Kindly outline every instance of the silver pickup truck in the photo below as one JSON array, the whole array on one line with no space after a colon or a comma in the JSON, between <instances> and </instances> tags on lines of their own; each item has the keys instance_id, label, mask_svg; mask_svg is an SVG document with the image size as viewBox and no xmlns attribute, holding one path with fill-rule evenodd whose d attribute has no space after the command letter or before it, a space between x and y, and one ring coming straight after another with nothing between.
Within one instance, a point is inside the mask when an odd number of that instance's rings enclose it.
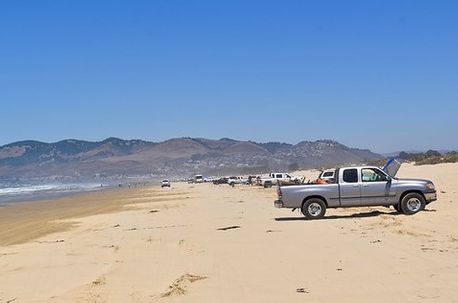
<instances>
[{"instance_id":1,"label":"silver pickup truck","mask_svg":"<svg viewBox=\"0 0 458 303\"><path fill-rule=\"evenodd\" d=\"M330 180L325 184L307 184L287 186L279 186L277 190L278 198L274 203L274 207L300 209L307 219L318 219L324 216L327 208L370 206L393 206L398 211L408 215L412 215L424 209L426 204L437 200L435 185L429 180L395 178L395 176L400 166L399 162L389 163L382 169L371 166L349 167L340 168L335 170L334 179Z\"/></svg>"}]
</instances>

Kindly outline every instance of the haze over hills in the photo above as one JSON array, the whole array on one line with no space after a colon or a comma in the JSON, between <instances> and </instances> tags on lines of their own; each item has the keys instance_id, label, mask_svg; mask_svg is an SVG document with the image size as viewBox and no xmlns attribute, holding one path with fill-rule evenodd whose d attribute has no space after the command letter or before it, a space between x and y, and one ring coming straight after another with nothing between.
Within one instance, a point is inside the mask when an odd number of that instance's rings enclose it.
<instances>
[{"instance_id":1,"label":"haze over hills","mask_svg":"<svg viewBox=\"0 0 458 303\"><path fill-rule=\"evenodd\" d=\"M332 140L304 141L294 145L285 143L257 143L249 141L241 141L225 138L218 140L199 138L177 138L158 143L139 140L124 140L116 138L109 138L99 142L93 142L69 139L53 143L46 143L35 141L23 141L13 143L0 147L0 178L92 178L97 177L101 178L148 175L154 177L184 177L199 173L213 175L235 173L245 174L273 170L283 170L318 167L338 164L361 163L381 158L381 156L368 150L351 148Z\"/></svg>"}]
</instances>

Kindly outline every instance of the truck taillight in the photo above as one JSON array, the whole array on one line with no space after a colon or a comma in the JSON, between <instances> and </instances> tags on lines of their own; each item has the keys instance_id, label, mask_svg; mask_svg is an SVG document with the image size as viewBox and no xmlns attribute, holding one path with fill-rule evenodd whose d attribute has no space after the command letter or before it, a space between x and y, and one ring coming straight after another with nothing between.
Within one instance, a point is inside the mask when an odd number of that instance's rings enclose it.
<instances>
[{"instance_id":1,"label":"truck taillight","mask_svg":"<svg viewBox=\"0 0 458 303\"><path fill-rule=\"evenodd\" d=\"M277 194L280 199L282 196L281 187L279 186L277 186Z\"/></svg>"}]
</instances>

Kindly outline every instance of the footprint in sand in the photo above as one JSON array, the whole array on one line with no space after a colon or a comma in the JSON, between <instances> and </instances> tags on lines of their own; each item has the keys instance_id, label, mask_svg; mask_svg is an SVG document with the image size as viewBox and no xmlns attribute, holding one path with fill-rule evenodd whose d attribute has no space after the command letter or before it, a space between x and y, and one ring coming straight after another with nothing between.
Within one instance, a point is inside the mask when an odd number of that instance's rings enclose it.
<instances>
[{"instance_id":1,"label":"footprint in sand","mask_svg":"<svg viewBox=\"0 0 458 303\"><path fill-rule=\"evenodd\" d=\"M275 230L269 229L265 231L267 232L265 233L270 233L283 232L280 230Z\"/></svg>"},{"instance_id":2,"label":"footprint in sand","mask_svg":"<svg viewBox=\"0 0 458 303\"><path fill-rule=\"evenodd\" d=\"M449 237L450 240L448 241L453 242L458 242L458 238L455 237L451 235Z\"/></svg>"},{"instance_id":3,"label":"footprint in sand","mask_svg":"<svg viewBox=\"0 0 458 303\"><path fill-rule=\"evenodd\" d=\"M0 257L4 256L15 255L19 253L16 252L13 252L9 253L2 253L1 252Z\"/></svg>"},{"instance_id":4,"label":"footprint in sand","mask_svg":"<svg viewBox=\"0 0 458 303\"><path fill-rule=\"evenodd\" d=\"M235 225L233 226L231 226L219 228L216 230L220 231L224 231L236 229L240 229L241 227L242 226Z\"/></svg>"},{"instance_id":5,"label":"footprint in sand","mask_svg":"<svg viewBox=\"0 0 458 303\"><path fill-rule=\"evenodd\" d=\"M177 279L169 286L168 290L161 294L162 298L174 296L179 295L185 295L187 292L187 288L189 284L202 280L207 279L207 278L208 277L189 274L185 274Z\"/></svg>"},{"instance_id":6,"label":"footprint in sand","mask_svg":"<svg viewBox=\"0 0 458 303\"><path fill-rule=\"evenodd\" d=\"M411 236L415 238L426 237L431 237L431 235L426 233L415 232L406 230L397 230L397 233L401 235L406 235Z\"/></svg>"},{"instance_id":7,"label":"footprint in sand","mask_svg":"<svg viewBox=\"0 0 458 303\"><path fill-rule=\"evenodd\" d=\"M106 284L106 280L105 277L102 277L97 279L90 284L93 286L101 286Z\"/></svg>"},{"instance_id":8,"label":"footprint in sand","mask_svg":"<svg viewBox=\"0 0 458 303\"><path fill-rule=\"evenodd\" d=\"M119 250L119 246L115 245L109 245L107 246L101 246L104 248L108 248L115 249L113 250L117 252Z\"/></svg>"},{"instance_id":9,"label":"footprint in sand","mask_svg":"<svg viewBox=\"0 0 458 303\"><path fill-rule=\"evenodd\" d=\"M149 243L156 242L161 242L161 238L157 238L149 237L144 240Z\"/></svg>"},{"instance_id":10,"label":"footprint in sand","mask_svg":"<svg viewBox=\"0 0 458 303\"><path fill-rule=\"evenodd\" d=\"M37 243L44 244L59 243L63 243L66 241L61 239L60 239L58 240L42 241L34 241Z\"/></svg>"}]
</instances>

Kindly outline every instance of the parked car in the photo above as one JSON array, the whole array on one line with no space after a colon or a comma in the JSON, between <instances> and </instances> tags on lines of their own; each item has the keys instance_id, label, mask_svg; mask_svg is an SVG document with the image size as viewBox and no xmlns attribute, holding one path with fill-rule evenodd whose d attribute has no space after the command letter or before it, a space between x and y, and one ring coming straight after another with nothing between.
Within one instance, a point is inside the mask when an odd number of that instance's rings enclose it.
<instances>
[{"instance_id":1,"label":"parked car","mask_svg":"<svg viewBox=\"0 0 458 303\"><path fill-rule=\"evenodd\" d=\"M262 176L253 175L251 175L247 177L247 184L253 185L257 185L259 179L260 181L261 177Z\"/></svg>"},{"instance_id":2,"label":"parked car","mask_svg":"<svg viewBox=\"0 0 458 303\"><path fill-rule=\"evenodd\" d=\"M226 182L230 185L241 184L248 184L248 179L242 176L232 176L228 178L228 182Z\"/></svg>"},{"instance_id":3,"label":"parked car","mask_svg":"<svg viewBox=\"0 0 458 303\"><path fill-rule=\"evenodd\" d=\"M228 182L226 182L230 185L233 185L238 183L237 177L233 176L232 176L228 178Z\"/></svg>"},{"instance_id":4,"label":"parked car","mask_svg":"<svg viewBox=\"0 0 458 303\"><path fill-rule=\"evenodd\" d=\"M213 182L213 184L217 185L222 184L227 184L228 182L228 178L224 177L218 179L215 179Z\"/></svg>"},{"instance_id":5,"label":"parked car","mask_svg":"<svg viewBox=\"0 0 458 303\"><path fill-rule=\"evenodd\" d=\"M268 177L262 178L259 179L259 185L260 185L266 188L269 188L280 183L290 183L299 182L300 179L296 177L293 177L286 173L270 173Z\"/></svg>"},{"instance_id":6,"label":"parked car","mask_svg":"<svg viewBox=\"0 0 458 303\"><path fill-rule=\"evenodd\" d=\"M162 180L161 184L161 188L166 187L170 187L171 185L169 180L167 179L163 179L165 180Z\"/></svg>"},{"instance_id":7,"label":"parked car","mask_svg":"<svg viewBox=\"0 0 458 303\"><path fill-rule=\"evenodd\" d=\"M398 211L408 215L412 215L424 209L427 204L437 200L436 190L432 181L428 180L396 178L396 174L400 166L399 162L394 161L385 166L383 170L377 167L370 166L348 167L340 168L335 171L335 182L325 184L310 184L286 186L279 186L277 190L278 198L273 205L278 208L290 208L295 209L299 208L307 219L318 219L324 216L327 208L353 207L364 206L392 206ZM391 175L386 172L390 171Z\"/></svg>"},{"instance_id":8,"label":"parked car","mask_svg":"<svg viewBox=\"0 0 458 303\"><path fill-rule=\"evenodd\" d=\"M194 178L194 182L197 183L203 183L204 181L204 179L202 175L195 175Z\"/></svg>"}]
</instances>

